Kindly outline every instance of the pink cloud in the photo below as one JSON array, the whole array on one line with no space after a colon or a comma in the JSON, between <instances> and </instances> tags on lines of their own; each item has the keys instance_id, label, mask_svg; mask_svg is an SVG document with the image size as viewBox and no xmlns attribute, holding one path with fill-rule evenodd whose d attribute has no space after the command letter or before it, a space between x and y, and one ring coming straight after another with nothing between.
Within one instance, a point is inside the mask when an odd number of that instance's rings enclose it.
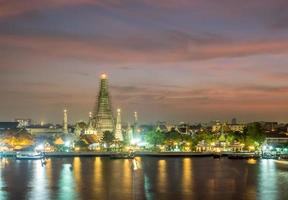
<instances>
[{"instance_id":1,"label":"pink cloud","mask_svg":"<svg viewBox=\"0 0 288 200\"><path fill-rule=\"evenodd\" d=\"M44 9L54 8L66 6L72 6L84 4L96 4L100 1L96 0L46 0L42 1L36 0L25 0L21 1L17 0L1 0L0 3L0 17L7 17L20 15L24 13Z\"/></svg>"},{"instance_id":2,"label":"pink cloud","mask_svg":"<svg viewBox=\"0 0 288 200\"><path fill-rule=\"evenodd\" d=\"M8 47L17 48L17 50L23 50L27 53L36 54L44 56L69 57L87 60L93 60L109 62L168 62L197 60L214 59L212 58L238 57L262 54L287 54L288 50L288 40L284 39L260 41L260 40L241 42L220 41L216 42L195 44L194 41L187 40L185 43L176 41L172 43L167 39L163 39L162 43L157 46L153 43L154 41L143 38L130 38L124 39L106 38L82 39L67 37L37 36L2 35L0 36L0 45Z\"/></svg>"}]
</instances>

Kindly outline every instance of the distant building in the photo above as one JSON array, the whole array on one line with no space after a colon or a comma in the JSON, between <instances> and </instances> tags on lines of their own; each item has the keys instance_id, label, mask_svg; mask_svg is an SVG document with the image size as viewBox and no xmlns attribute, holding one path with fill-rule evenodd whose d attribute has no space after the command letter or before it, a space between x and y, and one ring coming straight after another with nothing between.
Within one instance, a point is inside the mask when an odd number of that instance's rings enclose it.
<instances>
[{"instance_id":1,"label":"distant building","mask_svg":"<svg viewBox=\"0 0 288 200\"><path fill-rule=\"evenodd\" d=\"M23 118L17 118L13 121L20 123L18 125L19 128L24 128L31 125L32 124L32 120L31 119Z\"/></svg>"},{"instance_id":2,"label":"distant building","mask_svg":"<svg viewBox=\"0 0 288 200\"><path fill-rule=\"evenodd\" d=\"M171 131L173 127L173 125L172 125L167 122L158 121L156 124L156 126L155 130L158 131L166 133L167 132Z\"/></svg>"},{"instance_id":3,"label":"distant building","mask_svg":"<svg viewBox=\"0 0 288 200\"><path fill-rule=\"evenodd\" d=\"M288 135L281 135L277 134L273 134L271 135L266 135L266 139L264 143L264 144L271 145L286 144L288 143Z\"/></svg>"},{"instance_id":4,"label":"distant building","mask_svg":"<svg viewBox=\"0 0 288 200\"><path fill-rule=\"evenodd\" d=\"M185 134L190 135L191 133L189 128L189 124L182 122L180 124L176 126L175 130L179 132L181 134Z\"/></svg>"},{"instance_id":5,"label":"distant building","mask_svg":"<svg viewBox=\"0 0 288 200\"><path fill-rule=\"evenodd\" d=\"M266 133L273 132L275 132L277 130L278 126L278 122L268 122L260 121L262 122L258 122Z\"/></svg>"},{"instance_id":6,"label":"distant building","mask_svg":"<svg viewBox=\"0 0 288 200\"><path fill-rule=\"evenodd\" d=\"M0 132L6 131L9 130L17 130L19 127L19 122L0 122Z\"/></svg>"},{"instance_id":7,"label":"distant building","mask_svg":"<svg viewBox=\"0 0 288 200\"><path fill-rule=\"evenodd\" d=\"M246 127L246 124L230 124L217 122L217 123L212 126L212 132L225 132L227 131L240 132L242 133L243 132L245 127Z\"/></svg>"},{"instance_id":8,"label":"distant building","mask_svg":"<svg viewBox=\"0 0 288 200\"><path fill-rule=\"evenodd\" d=\"M63 132L62 127L49 124L45 125L42 125L44 126L38 125L33 125L26 127L26 129L31 135L36 136L41 135L45 135L62 134Z\"/></svg>"}]
</instances>

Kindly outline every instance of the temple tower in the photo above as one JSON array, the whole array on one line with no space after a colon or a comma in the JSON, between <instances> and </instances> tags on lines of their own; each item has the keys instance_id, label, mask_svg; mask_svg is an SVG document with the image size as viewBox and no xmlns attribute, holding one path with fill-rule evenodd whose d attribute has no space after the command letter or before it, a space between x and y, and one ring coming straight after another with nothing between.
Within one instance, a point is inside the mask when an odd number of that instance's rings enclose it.
<instances>
[{"instance_id":1,"label":"temple tower","mask_svg":"<svg viewBox=\"0 0 288 200\"><path fill-rule=\"evenodd\" d=\"M89 118L88 125L90 125L91 124L93 119L93 115L92 112L89 112Z\"/></svg>"},{"instance_id":2,"label":"temple tower","mask_svg":"<svg viewBox=\"0 0 288 200\"><path fill-rule=\"evenodd\" d=\"M63 133L68 133L68 120L67 109L64 109L64 113L63 124Z\"/></svg>"},{"instance_id":3,"label":"temple tower","mask_svg":"<svg viewBox=\"0 0 288 200\"><path fill-rule=\"evenodd\" d=\"M117 109L117 116L116 120L115 133L115 138L119 140L119 141L123 141L122 129L121 120L121 110L119 109Z\"/></svg>"},{"instance_id":4,"label":"temple tower","mask_svg":"<svg viewBox=\"0 0 288 200\"><path fill-rule=\"evenodd\" d=\"M134 112L134 124L137 125L138 123L138 113L136 112Z\"/></svg>"},{"instance_id":5,"label":"temple tower","mask_svg":"<svg viewBox=\"0 0 288 200\"><path fill-rule=\"evenodd\" d=\"M136 112L134 112L134 119L133 128L133 132L134 138L137 138L138 136L138 131L137 133L138 127L138 113Z\"/></svg>"},{"instance_id":6,"label":"temple tower","mask_svg":"<svg viewBox=\"0 0 288 200\"><path fill-rule=\"evenodd\" d=\"M105 131L108 131L113 132L114 128L114 123L112 111L110 98L108 90L108 81L107 76L106 74L102 74L100 78L100 86L98 96L93 115L93 127L97 132L101 138Z\"/></svg>"}]
</instances>

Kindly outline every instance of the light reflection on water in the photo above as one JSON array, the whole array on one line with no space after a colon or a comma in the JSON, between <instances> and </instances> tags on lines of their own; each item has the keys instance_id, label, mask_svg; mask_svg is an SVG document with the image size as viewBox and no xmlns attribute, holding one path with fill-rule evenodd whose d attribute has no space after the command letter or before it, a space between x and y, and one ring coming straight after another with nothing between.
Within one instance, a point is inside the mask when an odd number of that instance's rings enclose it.
<instances>
[{"instance_id":1,"label":"light reflection on water","mask_svg":"<svg viewBox=\"0 0 288 200\"><path fill-rule=\"evenodd\" d=\"M40 160L36 160L33 162L31 162L31 166L33 170L32 178L28 184L28 187L32 189L28 192L28 199L50 199L50 195L48 185L48 180L46 177L46 172L45 174L46 168L42 166L42 164Z\"/></svg>"},{"instance_id":2,"label":"light reflection on water","mask_svg":"<svg viewBox=\"0 0 288 200\"><path fill-rule=\"evenodd\" d=\"M77 199L77 194L75 190L75 176L74 178L73 173L71 170L71 165L69 164L63 164L61 173L58 187L59 189L58 195L59 195L57 199L62 200L73 199Z\"/></svg>"},{"instance_id":3,"label":"light reflection on water","mask_svg":"<svg viewBox=\"0 0 288 200\"><path fill-rule=\"evenodd\" d=\"M163 159L162 159L158 161L158 171L157 175L158 179L158 187L157 187L159 192L163 193L166 192L167 181L167 177L168 175L166 170L167 165L167 161Z\"/></svg>"},{"instance_id":4,"label":"light reflection on water","mask_svg":"<svg viewBox=\"0 0 288 200\"><path fill-rule=\"evenodd\" d=\"M100 197L100 199L104 199L105 197L105 193L102 191L105 191L104 186L103 174L102 167L102 161L100 157L96 157L94 163L94 170L93 187L94 185L93 189L96 196Z\"/></svg>"},{"instance_id":5,"label":"light reflection on water","mask_svg":"<svg viewBox=\"0 0 288 200\"><path fill-rule=\"evenodd\" d=\"M192 197L192 188L194 187L193 184L193 174L192 163L192 159L188 158L184 158L183 160L182 181L182 190L185 196L185 199L191 199Z\"/></svg>"},{"instance_id":6,"label":"light reflection on water","mask_svg":"<svg viewBox=\"0 0 288 200\"><path fill-rule=\"evenodd\" d=\"M131 165L131 160L111 160L108 158L95 157L97 158L54 158L48 160L46 166L42 166L40 161L19 161L12 159L0 160L0 199L34 199L55 199L59 200L96 199L128 200L135 199L140 200L145 199L149 200L160 199L179 199L183 200L194 199L265 199L269 200L278 199L288 199L288 192L286 188L288 184L288 166L285 161L263 160L231 160L227 159L215 160L211 158L160 158L150 157L136 158L142 164L142 169L133 171Z\"/></svg>"},{"instance_id":7,"label":"light reflection on water","mask_svg":"<svg viewBox=\"0 0 288 200\"><path fill-rule=\"evenodd\" d=\"M73 160L73 166L71 166L68 164L71 169L73 170L74 178L75 176L76 188L77 192L80 193L81 191L81 187L82 183L81 178L82 178L81 171L81 161L79 157L75 157Z\"/></svg>"},{"instance_id":8,"label":"light reflection on water","mask_svg":"<svg viewBox=\"0 0 288 200\"><path fill-rule=\"evenodd\" d=\"M259 177L259 189L261 192L259 196L261 200L271 200L278 199L277 196L277 170L275 164L275 160L268 159L270 160L261 160L260 170Z\"/></svg>"},{"instance_id":9,"label":"light reflection on water","mask_svg":"<svg viewBox=\"0 0 288 200\"><path fill-rule=\"evenodd\" d=\"M0 161L0 199L2 200L6 200L7 198L7 193L3 188L7 187L6 186L5 181L3 179L3 168L6 167L10 167L6 165L9 165L9 163L8 159L4 158L3 157Z\"/></svg>"}]
</instances>

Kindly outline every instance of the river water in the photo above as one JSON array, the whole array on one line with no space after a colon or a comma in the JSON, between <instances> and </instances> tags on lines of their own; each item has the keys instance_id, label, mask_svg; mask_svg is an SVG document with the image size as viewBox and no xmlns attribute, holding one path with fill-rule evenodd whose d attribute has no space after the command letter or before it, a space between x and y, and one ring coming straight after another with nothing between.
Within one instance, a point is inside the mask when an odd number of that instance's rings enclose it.
<instances>
[{"instance_id":1,"label":"river water","mask_svg":"<svg viewBox=\"0 0 288 200\"><path fill-rule=\"evenodd\" d=\"M41 161L37 160L33 161L17 160L10 158L1 158L0 163L0 199L25 200L23 199L40 200L52 199L59 200L72 200L77 199L90 200L94 199L105 200L128 200L132 199L139 200L145 199L150 200L180 200L201 199L205 200L214 199L261 199L265 200L288 199L288 161L262 160L230 160L225 158L218 160L209 157L203 158L167 158L150 157L136 158L138 163L141 168L137 170L133 170L132 165L132 161L123 159L113 160L102 157L77 157L73 158L53 158L48 160L46 165L42 166Z\"/></svg>"}]
</instances>

